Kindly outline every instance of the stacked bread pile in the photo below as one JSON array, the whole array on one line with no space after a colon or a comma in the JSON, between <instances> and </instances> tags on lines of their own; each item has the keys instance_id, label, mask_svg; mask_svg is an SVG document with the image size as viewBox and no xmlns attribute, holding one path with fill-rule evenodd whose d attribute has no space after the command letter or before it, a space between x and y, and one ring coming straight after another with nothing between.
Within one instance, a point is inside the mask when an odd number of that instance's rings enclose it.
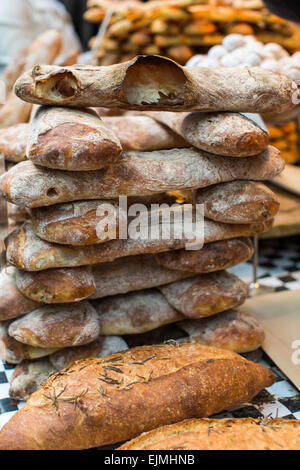
<instances>
[{"instance_id":1,"label":"stacked bread pile","mask_svg":"<svg viewBox=\"0 0 300 470\"><path fill-rule=\"evenodd\" d=\"M107 65L128 60L138 54L158 54L169 57L184 65L195 53L204 52L210 47L221 43L225 36L233 33L247 35L255 35L259 41L265 43L274 42L280 44L292 52L299 50L299 34L296 24L286 21L270 13L265 7L261 0L166 0L162 2L157 0L150 0L146 4L139 1L126 0L118 1L96 0L89 0L85 19L95 23L101 23L107 12L112 12L108 28L102 40L93 39L92 44L99 65Z\"/></svg>"},{"instance_id":2,"label":"stacked bread pile","mask_svg":"<svg viewBox=\"0 0 300 470\"><path fill-rule=\"evenodd\" d=\"M27 357L15 370L11 392L13 397L21 398L33 391L48 374L58 369L66 368L51 377L2 430L0 448L85 448L128 439L143 431L191 417L206 416L246 401L274 381L273 375L262 366L249 362L232 352L206 346L212 345L240 352L258 348L264 334L256 320L235 310L247 297L247 285L224 269L250 258L254 249L248 237L268 230L278 209L278 201L272 192L260 182L274 177L282 171L284 164L279 152L268 144L268 134L239 112L280 112L293 107L292 97L297 91L297 85L286 77L258 68L220 69L185 68L167 59L152 56L109 67L74 67L38 66L19 78L15 87L16 94L27 102L39 104L30 125L26 153L29 160L17 164L1 178L2 192L7 200L30 210L31 220L9 235L7 242L7 258L14 272L11 277L8 271L2 277L0 312L2 322L1 347L4 359L17 363ZM120 205L119 195L129 196L128 203L171 202L166 192L194 189L196 203L204 205L204 247L190 252L185 249L188 237L130 238L122 223L128 214ZM125 349L124 335L138 335L175 322L179 323L185 341L157 346L144 346L98 359L107 354ZM123 108L140 113L101 119L90 107ZM115 229L103 222L103 212L98 210L104 202L109 202L118 216ZM150 220L150 229L160 231L164 222ZM94 358L80 361L70 366L73 359ZM181 213L188 203L176 207Z\"/></svg>"},{"instance_id":3,"label":"stacked bread pile","mask_svg":"<svg viewBox=\"0 0 300 470\"><path fill-rule=\"evenodd\" d=\"M245 284L225 269L250 258L254 250L248 237L268 230L279 207L276 196L260 182L277 176L283 170L283 161L275 148L269 146L267 133L237 111L259 111L288 109L293 106L290 96L298 89L290 79L259 69L236 69L239 84L232 93L232 70L186 69L169 60L156 57L140 57L128 63L110 67L83 67L38 66L20 78L15 87L18 96L26 101L48 105L37 108L27 132L27 145L22 132L20 139L29 160L17 164L2 177L2 191L8 201L30 211L31 219L11 234L7 241L7 260L15 268L12 276L3 272L1 292L2 357L9 362L18 363L24 359L51 358L29 366L50 370L63 368L76 358L102 355L127 346L120 336L145 333L167 324L179 322L182 330L199 342L221 346L241 352L253 350L261 344L263 333L255 320L231 310L244 303L248 292ZM129 239L122 224L127 214L119 206L118 195L129 196L128 205L137 202L146 204L171 202L164 192L197 189L196 202L204 205L204 247L199 250L186 251L187 237L175 239L171 232L168 239ZM101 105L144 112L101 119L89 106L97 107ZM104 215L98 210L105 201L111 203L118 218L113 229L101 223ZM29 393L18 390L11 394L20 398ZM177 209L182 212L186 207L184 203ZM25 368L28 375L28 363L22 364ZM157 228L153 222L150 230Z\"/></svg>"}]
</instances>

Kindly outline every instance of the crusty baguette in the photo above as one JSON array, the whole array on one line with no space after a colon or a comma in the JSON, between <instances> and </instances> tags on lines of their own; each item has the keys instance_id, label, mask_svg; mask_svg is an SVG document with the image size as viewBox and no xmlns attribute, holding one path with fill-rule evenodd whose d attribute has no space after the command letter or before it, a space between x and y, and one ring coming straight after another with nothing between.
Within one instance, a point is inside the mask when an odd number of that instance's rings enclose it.
<instances>
[{"instance_id":1,"label":"crusty baguette","mask_svg":"<svg viewBox=\"0 0 300 470\"><path fill-rule=\"evenodd\" d=\"M34 231L31 223L27 222L8 236L7 243L7 261L11 264L28 271L39 271L53 268L82 266L113 261L118 258L139 254L158 253L184 248L188 240L184 238L180 239L175 239L171 237L167 239L145 240L124 239L111 240L102 244L98 244L82 247L76 247L53 244L42 240L37 237ZM251 236L265 232L271 228L273 221L269 220L261 223L248 225L234 224L225 224L212 221L206 219L204 225L204 236L203 243L209 243L215 241L244 236Z\"/></svg>"},{"instance_id":2,"label":"crusty baguette","mask_svg":"<svg viewBox=\"0 0 300 470\"><path fill-rule=\"evenodd\" d=\"M124 339L119 336L99 336L96 340L86 345L67 348L60 349L49 356L49 360L56 369L60 370L70 366L75 361L88 358L104 357L120 351L128 350L128 346Z\"/></svg>"},{"instance_id":3,"label":"crusty baguette","mask_svg":"<svg viewBox=\"0 0 300 470\"><path fill-rule=\"evenodd\" d=\"M205 217L216 221L229 223L248 224L259 222L273 218L278 213L280 204L278 198L274 192L266 186L260 183L251 181L234 181L217 185L201 189L197 192L196 201L199 204L204 204L204 213Z\"/></svg>"},{"instance_id":4,"label":"crusty baguette","mask_svg":"<svg viewBox=\"0 0 300 470\"><path fill-rule=\"evenodd\" d=\"M18 364L13 373L10 383L9 394L12 399L21 401L25 400L45 382L51 374L52 374L58 371L53 365L48 358L45 358L34 361L25 360Z\"/></svg>"},{"instance_id":5,"label":"crusty baguette","mask_svg":"<svg viewBox=\"0 0 300 470\"><path fill-rule=\"evenodd\" d=\"M12 322L9 327L8 331L11 336L21 343L28 344L35 347L48 348L58 348L85 345L95 340L100 335L100 327L97 314L95 310L89 302L85 301L79 303L71 304L67 306L57 305L53 306L46 305L39 307L28 314Z\"/></svg>"},{"instance_id":6,"label":"crusty baguette","mask_svg":"<svg viewBox=\"0 0 300 470\"><path fill-rule=\"evenodd\" d=\"M191 318L197 318L209 316L240 305L245 302L248 295L248 286L242 281L234 275L225 271L219 271L219 272L204 274L171 283L165 286L159 288L170 304L185 316Z\"/></svg>"},{"instance_id":7,"label":"crusty baguette","mask_svg":"<svg viewBox=\"0 0 300 470\"><path fill-rule=\"evenodd\" d=\"M22 161L26 159L26 149L27 141L29 133L29 124L25 123L20 123L0 130L0 153L7 161L18 162Z\"/></svg>"},{"instance_id":8,"label":"crusty baguette","mask_svg":"<svg viewBox=\"0 0 300 470\"><path fill-rule=\"evenodd\" d=\"M184 113L162 112L148 112L151 117L167 126L182 137L186 142L195 147L211 153L226 156L246 157L258 154L266 149L268 145L268 134L253 121L238 113Z\"/></svg>"},{"instance_id":9,"label":"crusty baguette","mask_svg":"<svg viewBox=\"0 0 300 470\"><path fill-rule=\"evenodd\" d=\"M10 323L9 321L5 322L0 322L0 356L3 361L13 364L18 364L24 359L30 359L35 360L49 355L55 352L57 348L45 348L33 347L33 346L24 344L16 340L8 334L8 330Z\"/></svg>"},{"instance_id":10,"label":"crusty baguette","mask_svg":"<svg viewBox=\"0 0 300 470\"><path fill-rule=\"evenodd\" d=\"M240 312L237 310L228 310L221 313L205 318L190 320L183 320L177 325L181 328L189 335L189 340L194 341L201 344L213 346L231 350L240 353L252 351L260 347L263 342L265 337L263 328L256 318L246 313Z\"/></svg>"},{"instance_id":11,"label":"crusty baguette","mask_svg":"<svg viewBox=\"0 0 300 470\"><path fill-rule=\"evenodd\" d=\"M146 152L133 152L123 153L119 162L101 170L87 172L73 172L50 169L36 166L30 161L20 162L2 176L1 183L3 195L9 201L21 206L36 207L83 199L110 199L117 198L121 195L134 196L143 196L174 190L201 188L214 184L231 181L238 179L249 180L266 180L271 179L280 174L284 167L284 161L280 156L279 151L270 146L266 151L257 156L246 158L225 157L217 156L195 149L176 149Z\"/></svg>"},{"instance_id":12,"label":"crusty baguette","mask_svg":"<svg viewBox=\"0 0 300 470\"><path fill-rule=\"evenodd\" d=\"M0 449L36 449L84 449L124 441L162 425L174 423L187 418L208 416L248 401L265 387L270 386L275 380L274 374L264 366L250 362L233 352L191 343L184 343L176 345L172 344L140 347L99 359L88 359L75 362L70 367L49 378L40 389L31 396L24 407L16 413L0 432Z\"/></svg>"},{"instance_id":13,"label":"crusty baguette","mask_svg":"<svg viewBox=\"0 0 300 470\"><path fill-rule=\"evenodd\" d=\"M27 157L36 164L51 168L72 171L80 171L97 170L116 162L118 159L122 150L120 142L111 130L105 126L95 111L91 109L73 109L58 107L37 107L31 122L29 136L27 144Z\"/></svg>"},{"instance_id":14,"label":"crusty baguette","mask_svg":"<svg viewBox=\"0 0 300 470\"><path fill-rule=\"evenodd\" d=\"M150 117L145 115L136 115L134 116L127 115L123 116L112 116L102 117L104 124L113 131L120 141L122 146L123 150L128 151L132 150L141 151L147 151L185 147L189 147L189 144L181 137L164 125L159 123Z\"/></svg>"},{"instance_id":15,"label":"crusty baguette","mask_svg":"<svg viewBox=\"0 0 300 470\"><path fill-rule=\"evenodd\" d=\"M235 265L246 261L252 257L254 252L252 240L248 238L231 238L233 239L223 240L205 244L200 250L193 250L189 251L184 249L171 251L157 254L156 257L158 264L170 269L198 273L212 272L226 269Z\"/></svg>"},{"instance_id":16,"label":"crusty baguette","mask_svg":"<svg viewBox=\"0 0 300 470\"><path fill-rule=\"evenodd\" d=\"M143 291L114 296L105 298L92 303L99 316L99 320L101 329L101 334L106 335L115 335L138 334L150 331L166 324L173 323L184 318L182 314L174 309L157 289L149 289Z\"/></svg>"},{"instance_id":17,"label":"crusty baguette","mask_svg":"<svg viewBox=\"0 0 300 470\"><path fill-rule=\"evenodd\" d=\"M148 451L153 450L272 450L300 450L300 421L293 419L276 419L262 420L250 418L231 419L196 419L186 420L172 425L164 426L143 434L118 448L118 450L144 450Z\"/></svg>"},{"instance_id":18,"label":"crusty baguette","mask_svg":"<svg viewBox=\"0 0 300 470\"><path fill-rule=\"evenodd\" d=\"M14 278L15 273L14 269L10 267L6 270L8 271L2 270L0 274L0 321L3 321L19 317L31 311L38 306L38 303L28 298L24 295L21 292L16 286Z\"/></svg>"},{"instance_id":19,"label":"crusty baguette","mask_svg":"<svg viewBox=\"0 0 300 470\"><path fill-rule=\"evenodd\" d=\"M77 66L69 67L47 66L37 66L20 77L15 85L15 93L24 100L39 104L78 106L82 107L91 106L117 107L135 110L204 111L223 111L256 112L261 113L287 111L295 106L292 100L293 96L298 96L297 85L287 77L258 67L219 68L209 69L199 67L187 68L179 65L169 59L157 56L138 56L130 61L106 67Z\"/></svg>"}]
</instances>

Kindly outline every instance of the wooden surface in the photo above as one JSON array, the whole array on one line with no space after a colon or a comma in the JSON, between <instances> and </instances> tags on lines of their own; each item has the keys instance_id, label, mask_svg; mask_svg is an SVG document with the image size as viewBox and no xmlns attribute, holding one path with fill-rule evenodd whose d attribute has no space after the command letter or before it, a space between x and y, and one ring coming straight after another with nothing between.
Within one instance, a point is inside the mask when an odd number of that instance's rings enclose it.
<instances>
[{"instance_id":1,"label":"wooden surface","mask_svg":"<svg viewBox=\"0 0 300 470\"><path fill-rule=\"evenodd\" d=\"M285 168L281 174L272 180L273 184L290 192L296 195L300 196L300 167L294 165L286 164Z\"/></svg>"},{"instance_id":2,"label":"wooden surface","mask_svg":"<svg viewBox=\"0 0 300 470\"><path fill-rule=\"evenodd\" d=\"M300 290L294 291L285 291L249 298L243 306L239 307L239 310L250 313L257 317L261 322L265 330L266 337L263 345L263 349L279 368L293 383L300 391Z\"/></svg>"}]
</instances>

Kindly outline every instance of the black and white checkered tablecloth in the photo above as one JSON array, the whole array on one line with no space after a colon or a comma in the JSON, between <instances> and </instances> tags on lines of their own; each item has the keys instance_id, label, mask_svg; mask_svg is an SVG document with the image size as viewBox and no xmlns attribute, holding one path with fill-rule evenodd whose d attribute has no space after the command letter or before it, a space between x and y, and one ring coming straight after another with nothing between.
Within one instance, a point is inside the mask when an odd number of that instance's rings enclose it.
<instances>
[{"instance_id":1,"label":"black and white checkered tablecloth","mask_svg":"<svg viewBox=\"0 0 300 470\"><path fill-rule=\"evenodd\" d=\"M258 274L262 284L272 287L274 291L291 290L300 290L300 237L289 237L287 238L261 241L260 246L259 267ZM284 375L272 362L265 354L259 362L271 368L277 378L276 382L270 387L262 391L252 402L218 415L215 417L268 417L293 418L300 419L300 393L288 380ZM14 370L14 366L4 363L0 359L0 428L9 420L14 413L24 405L24 403L15 404L9 397L9 382ZM248 262L229 269L247 282L252 281L252 263Z\"/></svg>"}]
</instances>

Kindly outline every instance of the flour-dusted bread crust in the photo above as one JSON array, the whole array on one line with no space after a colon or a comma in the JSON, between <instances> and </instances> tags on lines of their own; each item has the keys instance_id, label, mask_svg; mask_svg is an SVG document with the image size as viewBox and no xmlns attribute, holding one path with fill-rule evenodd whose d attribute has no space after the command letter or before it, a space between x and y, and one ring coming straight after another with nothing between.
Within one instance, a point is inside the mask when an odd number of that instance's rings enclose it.
<instances>
[{"instance_id":1,"label":"flour-dusted bread crust","mask_svg":"<svg viewBox=\"0 0 300 470\"><path fill-rule=\"evenodd\" d=\"M25 406L15 414L0 432L0 449L84 449L124 441L162 425L175 423L187 418L208 416L248 401L260 391L274 382L274 374L264 366L250 362L233 352L192 343L172 344L139 347L100 359L89 359L78 361L50 378L38 391L31 395Z\"/></svg>"},{"instance_id":2,"label":"flour-dusted bread crust","mask_svg":"<svg viewBox=\"0 0 300 470\"><path fill-rule=\"evenodd\" d=\"M11 264L28 271L39 271L53 268L74 267L109 262L113 261L118 258L140 254L155 253L159 253L184 248L189 241L185 238L181 239L168 239L144 240L124 239L111 240L105 243L81 247L64 246L47 242L37 237L30 222L24 224L8 236L7 243L7 261ZM250 225L244 224L227 224L211 221L206 219L204 225L204 244L210 242L243 236L253 236L268 231L272 225L272 220Z\"/></svg>"},{"instance_id":3,"label":"flour-dusted bread crust","mask_svg":"<svg viewBox=\"0 0 300 470\"><path fill-rule=\"evenodd\" d=\"M240 353L252 351L260 347L263 342L265 337L263 327L256 318L249 314L241 312L237 310L228 310L221 313L205 318L190 320L184 320L177 325L189 335L189 341L195 341L201 344L213 346L231 350Z\"/></svg>"},{"instance_id":4,"label":"flour-dusted bread crust","mask_svg":"<svg viewBox=\"0 0 300 470\"><path fill-rule=\"evenodd\" d=\"M29 134L29 124L25 123L20 123L0 130L0 153L4 158L5 160L13 162L20 162L26 159L26 149L27 141Z\"/></svg>"},{"instance_id":5,"label":"flour-dusted bread crust","mask_svg":"<svg viewBox=\"0 0 300 470\"><path fill-rule=\"evenodd\" d=\"M248 288L246 284L234 275L225 271L199 275L195 277L174 282L168 285L159 288L169 303L186 317L195 318L210 316L228 309L236 307L244 303L248 295Z\"/></svg>"},{"instance_id":6,"label":"flour-dusted bread crust","mask_svg":"<svg viewBox=\"0 0 300 470\"><path fill-rule=\"evenodd\" d=\"M122 445L118 450L173 450L177 449L184 450L296 450L300 450L300 424L299 420L291 419L279 419L261 420L250 418L241 418L231 419L195 419L187 420L171 425L165 426L143 434L129 442Z\"/></svg>"},{"instance_id":7,"label":"flour-dusted bread crust","mask_svg":"<svg viewBox=\"0 0 300 470\"><path fill-rule=\"evenodd\" d=\"M25 360L18 364L13 373L10 383L9 394L12 399L21 401L25 400L45 382L51 374L52 374L58 371L49 360L48 357L34 361Z\"/></svg>"},{"instance_id":8,"label":"flour-dusted bread crust","mask_svg":"<svg viewBox=\"0 0 300 470\"><path fill-rule=\"evenodd\" d=\"M226 156L246 157L258 154L267 149L268 143L268 134L253 121L238 113L229 113L225 112L219 113L184 113L162 112L148 112L151 117L165 125L182 137L189 144L195 147L214 154Z\"/></svg>"},{"instance_id":9,"label":"flour-dusted bread crust","mask_svg":"<svg viewBox=\"0 0 300 470\"><path fill-rule=\"evenodd\" d=\"M16 340L11 336L8 333L10 322L9 321L5 322L0 322L0 356L3 361L13 364L19 364L22 360L27 359L35 360L49 355L55 352L57 348L44 348L34 347L30 345L24 344Z\"/></svg>"},{"instance_id":10,"label":"flour-dusted bread crust","mask_svg":"<svg viewBox=\"0 0 300 470\"><path fill-rule=\"evenodd\" d=\"M204 204L204 214L207 218L221 222L242 224L243 223L249 224L266 220L273 218L278 213L280 204L277 196L273 191L263 184L252 181L231 181L233 182L219 184L198 190L196 200L197 204Z\"/></svg>"},{"instance_id":11,"label":"flour-dusted bread crust","mask_svg":"<svg viewBox=\"0 0 300 470\"><path fill-rule=\"evenodd\" d=\"M101 334L106 335L116 335L139 334L155 329L166 324L173 323L183 319L183 315L172 307L158 290L154 289L147 290L109 297L93 302L93 305L98 314L101 327Z\"/></svg>"},{"instance_id":12,"label":"flour-dusted bread crust","mask_svg":"<svg viewBox=\"0 0 300 470\"><path fill-rule=\"evenodd\" d=\"M79 109L73 109L58 107L38 107L31 121L29 138L27 144L27 157L36 164L51 168L72 171L80 171L97 170L116 162L118 159L122 150L120 142L113 132L105 126L96 112L90 109L85 110Z\"/></svg>"},{"instance_id":13,"label":"flour-dusted bread crust","mask_svg":"<svg viewBox=\"0 0 300 470\"><path fill-rule=\"evenodd\" d=\"M117 198L121 195L134 196L145 196L162 192L206 187L211 185L238 179L249 180L266 180L271 179L280 174L284 167L284 162L278 150L270 146L267 150L256 156L245 158L226 157L216 156L197 149L176 149L147 152L124 152L117 163L100 170L89 172L75 172L55 170L36 166L31 161L21 162L9 170L1 179L1 184L3 195L9 202L28 207L38 207L76 200L91 199L110 199Z\"/></svg>"},{"instance_id":14,"label":"flour-dusted bread crust","mask_svg":"<svg viewBox=\"0 0 300 470\"><path fill-rule=\"evenodd\" d=\"M9 327L9 335L22 343L28 344L32 346L46 348L56 348L76 346L87 344L95 340L100 334L100 327L97 314L94 308L86 300L82 302L68 305L44 305L34 310L30 313L11 323Z\"/></svg>"},{"instance_id":15,"label":"flour-dusted bread crust","mask_svg":"<svg viewBox=\"0 0 300 470\"><path fill-rule=\"evenodd\" d=\"M199 67L185 68L169 59L157 56L138 56L130 61L110 66L101 67L83 66L78 65L71 67L45 66L37 66L20 77L15 85L15 93L22 99L33 103L55 105L103 107L116 107L135 110L185 111L229 111L261 113L287 111L295 106L292 99L298 96L297 85L287 77L258 67L217 68L209 69Z\"/></svg>"},{"instance_id":16,"label":"flour-dusted bread crust","mask_svg":"<svg viewBox=\"0 0 300 470\"><path fill-rule=\"evenodd\" d=\"M6 268L7 273L3 269L0 274L0 321L3 321L19 317L31 311L38 306L38 303L28 298L24 295L20 291L16 286L14 277L16 274L14 268Z\"/></svg>"},{"instance_id":17,"label":"flour-dusted bread crust","mask_svg":"<svg viewBox=\"0 0 300 470\"><path fill-rule=\"evenodd\" d=\"M37 208L31 210L31 214L35 232L42 239L55 243L78 246L100 243L119 237L127 233L127 227L124 223L127 219L127 213L123 211L116 200L89 200L85 201L78 201Z\"/></svg>"},{"instance_id":18,"label":"flour-dusted bread crust","mask_svg":"<svg viewBox=\"0 0 300 470\"><path fill-rule=\"evenodd\" d=\"M127 115L123 116L112 116L102 117L104 124L113 131L120 141L122 146L123 150L128 151L134 150L139 151L146 151L168 149L186 147L191 146L183 138L164 125L160 123L148 116L144 115Z\"/></svg>"},{"instance_id":19,"label":"flour-dusted bread crust","mask_svg":"<svg viewBox=\"0 0 300 470\"><path fill-rule=\"evenodd\" d=\"M88 358L104 357L120 351L128 350L128 346L125 340L119 336L100 336L94 341L86 345L60 349L59 351L55 352L49 356L49 360L56 369L60 370L70 366L75 361Z\"/></svg>"},{"instance_id":20,"label":"flour-dusted bread crust","mask_svg":"<svg viewBox=\"0 0 300 470\"><path fill-rule=\"evenodd\" d=\"M184 249L171 251L157 254L156 259L160 265L170 269L197 273L201 273L217 271L225 269L246 261L252 257L254 252L253 244L250 238L231 238L233 239L223 240L205 244L200 250L191 250L191 251Z\"/></svg>"},{"instance_id":21,"label":"flour-dusted bread crust","mask_svg":"<svg viewBox=\"0 0 300 470\"><path fill-rule=\"evenodd\" d=\"M78 302L90 296L95 290L95 280L90 266L84 266L75 268L63 268L41 271L36 273L18 270L16 274L16 285L20 292L25 295L27 299L49 304L52 303L63 303ZM27 311L32 311L36 305Z\"/></svg>"}]
</instances>

